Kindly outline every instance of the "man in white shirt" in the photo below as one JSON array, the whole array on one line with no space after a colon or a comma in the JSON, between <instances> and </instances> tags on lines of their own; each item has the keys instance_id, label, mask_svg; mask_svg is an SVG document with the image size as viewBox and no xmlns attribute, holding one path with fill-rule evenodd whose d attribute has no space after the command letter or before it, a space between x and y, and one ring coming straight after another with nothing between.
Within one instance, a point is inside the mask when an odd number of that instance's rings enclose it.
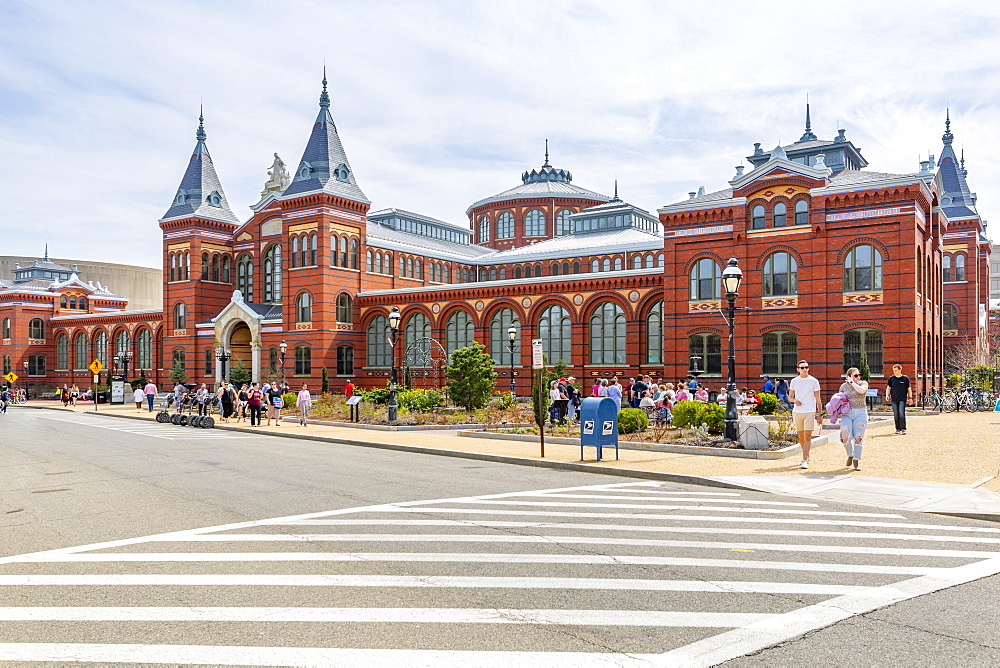
<instances>
[{"instance_id":1,"label":"man in white shirt","mask_svg":"<svg viewBox=\"0 0 1000 668\"><path fill-rule=\"evenodd\" d=\"M812 434L815 427L816 418L822 419L820 409L821 403L819 381L809 374L809 363L801 359L797 364L798 376L789 382L789 395L793 403L792 418L802 452L801 469L808 469L808 463Z\"/></svg>"}]
</instances>

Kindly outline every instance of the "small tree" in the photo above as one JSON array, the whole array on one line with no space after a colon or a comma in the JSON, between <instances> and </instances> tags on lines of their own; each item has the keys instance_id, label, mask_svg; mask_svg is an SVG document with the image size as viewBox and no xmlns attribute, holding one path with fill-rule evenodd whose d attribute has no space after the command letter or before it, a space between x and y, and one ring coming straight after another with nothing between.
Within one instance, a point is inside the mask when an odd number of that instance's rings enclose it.
<instances>
[{"instance_id":1,"label":"small tree","mask_svg":"<svg viewBox=\"0 0 1000 668\"><path fill-rule=\"evenodd\" d=\"M181 360L175 360L174 364L169 376L170 380L175 384L179 383L183 384L187 382L188 377L180 361Z\"/></svg>"},{"instance_id":2,"label":"small tree","mask_svg":"<svg viewBox=\"0 0 1000 668\"><path fill-rule=\"evenodd\" d=\"M863 347L861 353L861 358L859 366L859 372L862 380L869 381L870 377L870 370L866 352Z\"/></svg>"},{"instance_id":3,"label":"small tree","mask_svg":"<svg viewBox=\"0 0 1000 668\"><path fill-rule=\"evenodd\" d=\"M321 393L324 394L329 394L329 377L327 368L323 366L322 370Z\"/></svg>"},{"instance_id":4,"label":"small tree","mask_svg":"<svg viewBox=\"0 0 1000 668\"><path fill-rule=\"evenodd\" d=\"M412 374L411 369L408 364L405 368L404 374L403 387L406 389L412 389Z\"/></svg>"},{"instance_id":5,"label":"small tree","mask_svg":"<svg viewBox=\"0 0 1000 668\"><path fill-rule=\"evenodd\" d=\"M450 397L455 403L469 411L485 407L495 390L497 374L494 370L494 362L490 355L485 353L485 346L476 342L472 346L458 349L452 353L450 363L446 368L446 377L450 379L448 387Z\"/></svg>"},{"instance_id":6,"label":"small tree","mask_svg":"<svg viewBox=\"0 0 1000 668\"><path fill-rule=\"evenodd\" d=\"M250 373L241 360L237 360L236 365L231 368L229 375L229 380L236 385L249 382L251 378L251 374Z\"/></svg>"}]
</instances>

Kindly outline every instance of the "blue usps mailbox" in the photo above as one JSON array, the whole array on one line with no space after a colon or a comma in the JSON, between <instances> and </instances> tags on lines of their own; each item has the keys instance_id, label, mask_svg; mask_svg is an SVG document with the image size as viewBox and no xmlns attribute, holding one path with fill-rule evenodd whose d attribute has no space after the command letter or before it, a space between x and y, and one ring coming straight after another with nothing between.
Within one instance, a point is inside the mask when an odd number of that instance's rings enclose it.
<instances>
[{"instance_id":1,"label":"blue usps mailbox","mask_svg":"<svg viewBox=\"0 0 1000 668\"><path fill-rule=\"evenodd\" d=\"M579 413L581 433L581 460L584 460L584 446L595 446L597 451L597 461L602 461L602 446L615 446L616 460L618 459L618 407L612 399L605 397L591 397L583 400Z\"/></svg>"}]
</instances>

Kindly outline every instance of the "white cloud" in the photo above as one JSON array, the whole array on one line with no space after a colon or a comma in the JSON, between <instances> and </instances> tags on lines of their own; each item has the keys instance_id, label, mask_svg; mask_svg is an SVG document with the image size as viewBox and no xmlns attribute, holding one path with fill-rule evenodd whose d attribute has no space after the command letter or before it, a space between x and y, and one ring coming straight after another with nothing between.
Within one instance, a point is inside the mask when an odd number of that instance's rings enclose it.
<instances>
[{"instance_id":1,"label":"white cloud","mask_svg":"<svg viewBox=\"0 0 1000 668\"><path fill-rule=\"evenodd\" d=\"M551 138L552 162L573 172L578 184L609 194L617 177L623 198L651 210L702 186L722 188L756 140L767 147L796 140L803 130L804 98L811 95L814 131L832 137L840 123L878 171L916 171L918 155L939 154L945 104L950 104L957 145L964 145L973 188L986 218L996 205L998 117L997 11L988 6L945 9L938 4L849 2L814 6L801 3L521 2L263 2L6 2L0 10L0 186L3 253L38 253L47 238L58 255L159 265L161 239L155 220L167 209L193 146L198 104L204 100L210 149L232 207L245 219L258 194L274 150L295 166L317 110L321 64L327 62L335 117L357 178L376 208L398 206L461 224L468 204L517 184L521 172L541 164L544 137Z\"/></svg>"}]
</instances>

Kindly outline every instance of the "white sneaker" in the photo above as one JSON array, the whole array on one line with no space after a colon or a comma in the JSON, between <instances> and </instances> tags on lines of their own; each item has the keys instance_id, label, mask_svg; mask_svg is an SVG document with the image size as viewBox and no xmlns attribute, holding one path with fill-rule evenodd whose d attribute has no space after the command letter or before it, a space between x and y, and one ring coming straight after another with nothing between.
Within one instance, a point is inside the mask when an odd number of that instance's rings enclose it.
<instances>
[{"instance_id":1,"label":"white sneaker","mask_svg":"<svg viewBox=\"0 0 1000 668\"><path fill-rule=\"evenodd\" d=\"M808 461L804 460L802 460L800 466L801 469L807 469L809 468Z\"/></svg>"}]
</instances>

